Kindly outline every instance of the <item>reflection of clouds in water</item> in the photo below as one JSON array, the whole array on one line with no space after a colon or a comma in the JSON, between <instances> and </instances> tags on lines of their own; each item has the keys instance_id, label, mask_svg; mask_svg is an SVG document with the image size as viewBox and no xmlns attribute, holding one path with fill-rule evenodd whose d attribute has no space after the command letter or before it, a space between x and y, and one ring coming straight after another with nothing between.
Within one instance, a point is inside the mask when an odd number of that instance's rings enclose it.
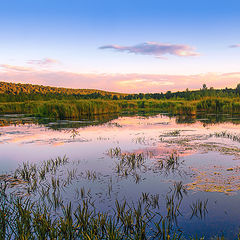
<instances>
[{"instance_id":1,"label":"reflection of clouds in water","mask_svg":"<svg viewBox=\"0 0 240 240\"><path fill-rule=\"evenodd\" d=\"M191 149L185 149L184 147L180 146L172 145L174 146L165 146L165 144L160 145L160 143L158 146L154 147L149 147L136 150L133 152L138 154L142 153L149 156L150 158L155 159L160 159L164 158L170 154L174 153L172 152L177 152L179 156L183 157L184 156L188 156L193 154L196 153L196 150Z\"/></svg>"},{"instance_id":2,"label":"reflection of clouds in water","mask_svg":"<svg viewBox=\"0 0 240 240\"><path fill-rule=\"evenodd\" d=\"M54 147L62 146L66 143L62 142L56 142L52 144Z\"/></svg>"},{"instance_id":3,"label":"reflection of clouds in water","mask_svg":"<svg viewBox=\"0 0 240 240\"><path fill-rule=\"evenodd\" d=\"M83 137L79 137L80 134L79 134L77 130L71 130L63 132L61 131L55 131L36 126L33 125L31 128L24 126L19 126L17 127L22 129L20 130L8 130L3 133L5 134L0 135L0 143L10 144L12 143L16 143L21 145L30 144L44 145L45 144L51 144L54 146L61 145L59 144L63 145L67 143L78 142L85 142L89 141L89 140ZM12 127L4 127L7 128L14 128Z\"/></svg>"},{"instance_id":4,"label":"reflection of clouds in water","mask_svg":"<svg viewBox=\"0 0 240 240\"><path fill-rule=\"evenodd\" d=\"M25 144L31 144L44 145L49 144L55 146L63 145L69 143L75 143L88 142L89 140L82 138L75 139L77 138L71 139L64 139L58 138L60 139L54 138L50 139L47 139L43 140L45 139L40 140L39 138L39 140L25 141L21 142L20 144L24 145Z\"/></svg>"}]
</instances>

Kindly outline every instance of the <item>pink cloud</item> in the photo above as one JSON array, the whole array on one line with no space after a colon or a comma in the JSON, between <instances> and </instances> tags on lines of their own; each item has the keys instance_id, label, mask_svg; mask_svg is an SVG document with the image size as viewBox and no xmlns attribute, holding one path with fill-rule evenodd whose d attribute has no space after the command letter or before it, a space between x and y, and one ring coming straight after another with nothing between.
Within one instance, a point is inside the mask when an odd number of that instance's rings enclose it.
<instances>
[{"instance_id":1,"label":"pink cloud","mask_svg":"<svg viewBox=\"0 0 240 240\"><path fill-rule=\"evenodd\" d=\"M240 47L240 44L233 44L235 45L231 45L228 47L232 48L236 48Z\"/></svg>"},{"instance_id":2,"label":"pink cloud","mask_svg":"<svg viewBox=\"0 0 240 240\"><path fill-rule=\"evenodd\" d=\"M58 64L61 63L57 60L49 58L43 58L45 59L35 60L30 60L26 62L29 64L44 66L56 64Z\"/></svg>"},{"instance_id":3,"label":"pink cloud","mask_svg":"<svg viewBox=\"0 0 240 240\"><path fill-rule=\"evenodd\" d=\"M2 70L12 71L10 70L17 71L21 71L19 72L26 71L31 71L34 69L20 66L16 66L5 64L0 64L0 68L4 69Z\"/></svg>"},{"instance_id":4,"label":"pink cloud","mask_svg":"<svg viewBox=\"0 0 240 240\"><path fill-rule=\"evenodd\" d=\"M201 55L198 53L194 51L196 50L192 47L187 45L171 44L169 44L153 42L145 42L147 43L142 43L137 45L131 46L130 46L108 45L100 47L99 49L113 49L119 51L124 51L130 53L140 54L145 55L151 55L162 58L162 56L167 54L179 56L183 57L196 56Z\"/></svg>"},{"instance_id":5,"label":"pink cloud","mask_svg":"<svg viewBox=\"0 0 240 240\"><path fill-rule=\"evenodd\" d=\"M150 92L160 92L185 90L186 88L193 89L197 89L201 88L203 83L206 83L208 87L221 88L230 87L235 88L238 83L240 83L240 72L224 73L211 73L192 75L177 75L155 74L139 74L135 73L129 74L90 74L59 71L46 71L41 70L23 71L16 71L11 69L15 66L9 67L9 71L6 71L6 67L2 72L0 69L0 81L27 83L44 85L61 87L80 88L87 88L121 92L126 93L136 93L141 92L145 93Z\"/></svg>"}]
</instances>

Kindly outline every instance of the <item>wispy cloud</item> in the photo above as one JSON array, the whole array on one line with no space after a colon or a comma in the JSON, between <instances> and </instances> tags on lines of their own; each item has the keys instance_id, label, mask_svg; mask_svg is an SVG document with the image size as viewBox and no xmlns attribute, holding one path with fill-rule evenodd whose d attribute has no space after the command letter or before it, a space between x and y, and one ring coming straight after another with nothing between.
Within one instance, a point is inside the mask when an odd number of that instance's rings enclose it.
<instances>
[{"instance_id":1,"label":"wispy cloud","mask_svg":"<svg viewBox=\"0 0 240 240\"><path fill-rule=\"evenodd\" d=\"M1 68L6 71L18 71L22 72L31 71L34 69L20 66L16 66L5 64L0 64L0 68Z\"/></svg>"},{"instance_id":2,"label":"wispy cloud","mask_svg":"<svg viewBox=\"0 0 240 240\"><path fill-rule=\"evenodd\" d=\"M192 47L187 45L174 44L170 44L154 42L146 42L137 45L131 46L110 45L107 45L99 47L99 49L112 49L123 52L146 55L153 55L153 56L162 58L163 56L168 54L183 57L185 57L196 56L201 55L194 50L196 49Z\"/></svg>"},{"instance_id":3,"label":"wispy cloud","mask_svg":"<svg viewBox=\"0 0 240 240\"><path fill-rule=\"evenodd\" d=\"M240 44L233 44L235 45L231 45L228 47L232 48L236 48L240 47Z\"/></svg>"},{"instance_id":4,"label":"wispy cloud","mask_svg":"<svg viewBox=\"0 0 240 240\"><path fill-rule=\"evenodd\" d=\"M48 58L43 58L45 59L34 60L30 60L26 62L29 64L43 66L47 66L61 63L58 61L59 60Z\"/></svg>"}]
</instances>

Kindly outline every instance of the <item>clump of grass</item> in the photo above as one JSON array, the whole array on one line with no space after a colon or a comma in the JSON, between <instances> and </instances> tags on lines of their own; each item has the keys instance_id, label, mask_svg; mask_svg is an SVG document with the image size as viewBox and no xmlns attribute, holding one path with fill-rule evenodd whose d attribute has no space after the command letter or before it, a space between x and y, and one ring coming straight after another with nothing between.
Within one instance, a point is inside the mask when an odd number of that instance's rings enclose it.
<instances>
[{"instance_id":1,"label":"clump of grass","mask_svg":"<svg viewBox=\"0 0 240 240\"><path fill-rule=\"evenodd\" d=\"M213 134L210 134L210 137L214 137L212 136L219 138L227 138L233 141L240 142L240 136L238 135L233 134L226 131L221 131L223 132L218 132L217 134L217 132Z\"/></svg>"},{"instance_id":2,"label":"clump of grass","mask_svg":"<svg viewBox=\"0 0 240 240\"><path fill-rule=\"evenodd\" d=\"M169 136L179 136L180 134L180 130L173 130L175 131L171 131L166 134Z\"/></svg>"},{"instance_id":3,"label":"clump of grass","mask_svg":"<svg viewBox=\"0 0 240 240\"><path fill-rule=\"evenodd\" d=\"M118 162L116 162L115 172L120 176L122 176L126 177L130 175L133 176L136 183L139 183L141 179L141 175L137 172L139 171L140 173L143 167L144 169L145 157L143 153L136 154L138 153L123 153L121 149L122 148L117 147L115 148L113 148L109 149L108 154L111 158L117 158Z\"/></svg>"},{"instance_id":4,"label":"clump of grass","mask_svg":"<svg viewBox=\"0 0 240 240\"><path fill-rule=\"evenodd\" d=\"M158 208L159 208L159 194L152 194L146 193L142 193L142 197L141 198L143 203L145 203L152 207L153 209Z\"/></svg>"},{"instance_id":5,"label":"clump of grass","mask_svg":"<svg viewBox=\"0 0 240 240\"><path fill-rule=\"evenodd\" d=\"M179 155L175 152L171 153L171 155L166 159L166 163L168 168L173 168L178 165L179 165Z\"/></svg>"},{"instance_id":6,"label":"clump of grass","mask_svg":"<svg viewBox=\"0 0 240 240\"><path fill-rule=\"evenodd\" d=\"M110 148L108 151L108 155L111 157L117 157L121 156L122 152L121 153L121 148L119 147L115 147L117 148Z\"/></svg>"},{"instance_id":7,"label":"clump of grass","mask_svg":"<svg viewBox=\"0 0 240 240\"><path fill-rule=\"evenodd\" d=\"M177 171L181 176L181 172L179 168L183 162L184 161L180 161L180 159L179 154L175 151L168 156L158 160L157 165L157 169L164 172L167 175L171 173L175 173Z\"/></svg>"},{"instance_id":8,"label":"clump of grass","mask_svg":"<svg viewBox=\"0 0 240 240\"><path fill-rule=\"evenodd\" d=\"M18 175L20 178L29 182L36 177L37 169L36 164L23 163L22 167L20 167L16 170L14 175L15 177L16 179Z\"/></svg>"}]
</instances>

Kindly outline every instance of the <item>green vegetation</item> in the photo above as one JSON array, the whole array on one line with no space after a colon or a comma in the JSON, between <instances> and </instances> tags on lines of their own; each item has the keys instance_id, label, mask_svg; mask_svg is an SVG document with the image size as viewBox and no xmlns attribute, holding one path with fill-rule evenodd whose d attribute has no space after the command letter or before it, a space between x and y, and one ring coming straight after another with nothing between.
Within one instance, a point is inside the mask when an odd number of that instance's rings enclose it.
<instances>
[{"instance_id":1,"label":"green vegetation","mask_svg":"<svg viewBox=\"0 0 240 240\"><path fill-rule=\"evenodd\" d=\"M181 239L182 234L173 230L171 223L173 220L171 215L160 219L159 221L153 222L150 210L140 202L135 206L130 207L125 202L121 205L116 199L115 209L116 213L115 216L92 209L88 201L83 200L78 206L76 211L73 212L71 202L67 206L62 205L62 217L53 218L46 208L42 208L30 202L17 198L12 200L2 196L0 210L0 238L5 239L80 239L84 240L101 239L117 240L126 239L161 239L165 240L170 239ZM168 210L175 214L176 209ZM154 228L150 231L150 224ZM171 206L175 207L173 203Z\"/></svg>"},{"instance_id":2,"label":"green vegetation","mask_svg":"<svg viewBox=\"0 0 240 240\"><path fill-rule=\"evenodd\" d=\"M120 111L119 106L113 102L109 101L99 100L86 100L70 101L64 100L60 101L55 100L51 101L38 101L10 103L0 103L0 114L31 114L29 115L48 117L64 119L67 118L73 118L77 119L83 116L91 116L99 114L116 113Z\"/></svg>"},{"instance_id":3,"label":"green vegetation","mask_svg":"<svg viewBox=\"0 0 240 240\"><path fill-rule=\"evenodd\" d=\"M192 236L182 231L178 225L178 217L182 216L182 210L181 206L184 199L188 192L182 182L174 182L165 196L161 201L159 194L152 194L143 192L141 197L134 203L129 203L125 200L121 202L116 198L112 211L103 211L98 209L95 205L91 195L85 191L84 186L77 194L77 205L71 202L63 202L62 195L68 187L72 185L72 181L78 178L77 173L73 170L67 170L67 175L63 177L59 178L58 173L62 171L61 168L67 166L70 162L68 158L64 156L63 158L50 159L39 164L33 164L25 163L17 169L13 175L4 175L0 176L0 239L30 239L34 240L51 239L75 239L88 240L97 239L120 240L136 239L140 240L155 239L167 240L188 239L205 239ZM119 158L122 167L126 166L128 170L134 171L135 167L139 168L144 162L144 156L140 154L123 154L120 148L112 148L108 153L113 157ZM208 214L207 206L208 200L198 200L190 205L191 219L195 217L202 219ZM87 171L85 177L90 181L95 181L97 177L95 172ZM166 161L173 160L178 162L178 156L170 155ZM217 237L213 239L225 239L222 237ZM113 191L110 186L109 191Z\"/></svg>"},{"instance_id":4,"label":"green vegetation","mask_svg":"<svg viewBox=\"0 0 240 240\"><path fill-rule=\"evenodd\" d=\"M27 114L35 116L56 118L65 119L78 119L84 116L92 116L101 114L105 114L129 112L159 112L177 114L194 115L198 112L219 113L240 113L240 99L225 99L207 98L207 99L195 101L179 100L120 100L116 101L108 100L61 100L39 101L15 102L8 102L0 103L0 114Z\"/></svg>"},{"instance_id":5,"label":"green vegetation","mask_svg":"<svg viewBox=\"0 0 240 240\"><path fill-rule=\"evenodd\" d=\"M112 99L114 95L117 100L121 96L125 96L126 94L115 93L92 89L81 89L61 88L45 86L40 85L24 84L19 84L3 82L0 82L0 102L21 102L29 100L38 100L36 101L45 100L50 100L54 99L61 100L66 99L64 100L87 99Z\"/></svg>"},{"instance_id":6,"label":"green vegetation","mask_svg":"<svg viewBox=\"0 0 240 240\"><path fill-rule=\"evenodd\" d=\"M196 91L184 91L184 92L152 94L122 94L95 90L77 89L57 88L26 84L15 84L0 82L0 114L26 114L38 116L65 119L69 118L78 119L84 116L90 116L103 114L129 112L166 112L176 114L194 115L198 112L219 113L239 113L240 109L239 86L235 89L227 89L219 90L209 89L205 86L203 89Z\"/></svg>"},{"instance_id":7,"label":"green vegetation","mask_svg":"<svg viewBox=\"0 0 240 240\"><path fill-rule=\"evenodd\" d=\"M59 158L44 161L40 165L25 163L16 170L14 175L0 176L0 239L91 239L160 239L180 239L182 233L178 229L176 225L176 219L180 214L180 206L185 193L185 189L182 183L174 183L173 187L166 196L166 214L159 212L159 195L151 195L148 193L143 193L141 198L134 204L130 204L125 201L121 203L116 199L114 208L111 213L98 210L89 196L85 192L84 187L78 195L78 205L74 207L71 202L64 204L61 196L72 183L72 179L77 179L77 175L75 171L71 170L67 170L67 176L59 178L58 174L62 167L70 163L67 157ZM96 180L96 172L86 171L86 178L90 181ZM128 160L132 162L142 162L143 158L132 154ZM116 153L115 150L109 152Z\"/></svg>"},{"instance_id":8,"label":"green vegetation","mask_svg":"<svg viewBox=\"0 0 240 240\"><path fill-rule=\"evenodd\" d=\"M87 99L91 99L132 100L143 100L153 99L157 100L170 99L176 100L177 99L194 100L198 100L203 99L207 97L214 98L235 98L239 97L240 91L240 83L235 89L227 88L223 89L219 89L207 88L206 84L203 84L203 88L199 90L195 90L191 91L190 90L174 92L168 91L165 93L150 93L142 94L144 93L134 94L127 94L97 90L93 89L81 89L61 88L38 85L26 84L19 84L3 82L0 82L0 102L19 102L35 100L39 101L44 100L46 101L55 99L60 100L72 100Z\"/></svg>"}]
</instances>

